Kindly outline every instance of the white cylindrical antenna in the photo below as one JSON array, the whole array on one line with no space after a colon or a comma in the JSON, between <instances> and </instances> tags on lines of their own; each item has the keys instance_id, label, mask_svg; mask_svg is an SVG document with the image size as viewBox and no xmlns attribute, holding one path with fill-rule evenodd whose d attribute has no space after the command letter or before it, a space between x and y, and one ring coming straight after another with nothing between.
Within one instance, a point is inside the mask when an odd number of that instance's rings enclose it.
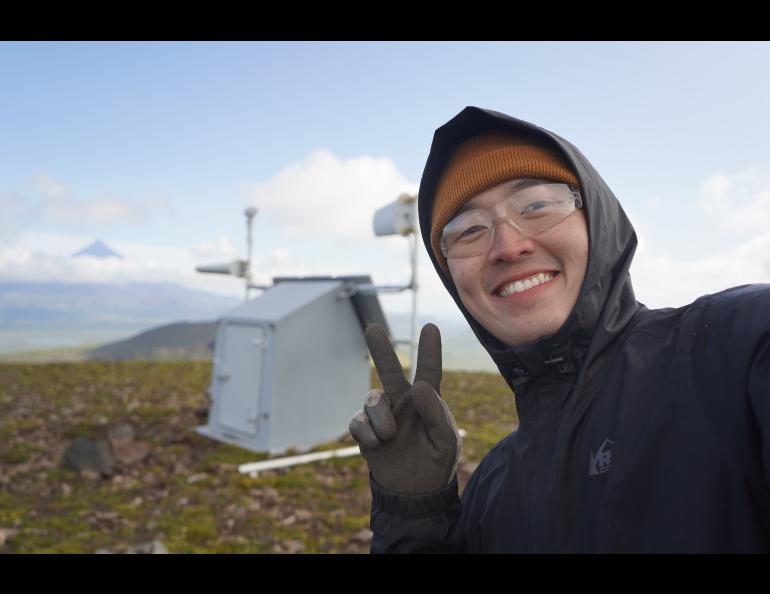
<instances>
[{"instance_id":1,"label":"white cylindrical antenna","mask_svg":"<svg viewBox=\"0 0 770 594\"><path fill-rule=\"evenodd\" d=\"M397 200L377 210L374 215L373 224L374 232L376 236L399 235L406 236L415 232L416 224L414 209L414 204L415 198L407 194L402 194Z\"/></svg>"}]
</instances>

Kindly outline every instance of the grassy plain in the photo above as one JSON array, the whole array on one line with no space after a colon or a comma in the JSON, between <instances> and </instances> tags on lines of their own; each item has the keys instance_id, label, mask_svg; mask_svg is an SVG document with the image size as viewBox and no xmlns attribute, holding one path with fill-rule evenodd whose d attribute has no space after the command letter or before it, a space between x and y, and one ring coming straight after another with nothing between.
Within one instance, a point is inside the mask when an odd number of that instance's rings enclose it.
<instances>
[{"instance_id":1,"label":"grassy plain","mask_svg":"<svg viewBox=\"0 0 770 594\"><path fill-rule=\"evenodd\" d=\"M360 456L330 460L265 472L254 478L238 473L237 465L269 458L198 436L192 429L206 422L211 365L208 361L170 362L125 361L28 364L0 362L0 553L91 553L103 550L120 553L132 546L158 539L173 553L367 553L370 545L369 516L371 499L366 464ZM512 431L518 422L512 393L498 374L446 371L441 390L460 427L466 430L459 472L461 490L475 466L498 440ZM142 462L116 467L113 477L105 478L60 467L63 451L76 437L105 440L109 429L125 423L133 425L137 440L149 443L152 452ZM352 446L352 438L345 436L338 441L321 445L316 450ZM371 385L380 386L374 372Z\"/></svg>"}]
</instances>

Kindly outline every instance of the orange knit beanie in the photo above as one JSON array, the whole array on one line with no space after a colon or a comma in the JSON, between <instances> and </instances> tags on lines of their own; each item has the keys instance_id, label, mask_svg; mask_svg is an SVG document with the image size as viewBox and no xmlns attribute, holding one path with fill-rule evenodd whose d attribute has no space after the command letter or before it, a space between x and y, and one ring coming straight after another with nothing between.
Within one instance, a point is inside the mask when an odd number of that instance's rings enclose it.
<instances>
[{"instance_id":1,"label":"orange knit beanie","mask_svg":"<svg viewBox=\"0 0 770 594\"><path fill-rule=\"evenodd\" d=\"M431 226L431 244L435 255L445 273L449 276L449 269L440 248L440 239L443 228L462 204L479 193L506 181L519 178L539 178L579 186L579 182L566 158L553 147L545 143L541 139L505 131L492 131L480 134L466 141L455 150L447 164L437 185L432 209Z\"/></svg>"}]
</instances>

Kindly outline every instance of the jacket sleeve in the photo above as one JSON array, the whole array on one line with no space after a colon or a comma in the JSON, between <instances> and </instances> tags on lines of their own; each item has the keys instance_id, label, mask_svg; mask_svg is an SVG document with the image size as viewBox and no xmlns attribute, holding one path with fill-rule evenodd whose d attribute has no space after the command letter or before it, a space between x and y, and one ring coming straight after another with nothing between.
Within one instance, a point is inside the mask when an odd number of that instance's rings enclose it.
<instances>
[{"instance_id":1,"label":"jacket sleeve","mask_svg":"<svg viewBox=\"0 0 770 594\"><path fill-rule=\"evenodd\" d=\"M694 326L688 327L692 334L693 358L695 385L708 416L725 444L733 452L735 464L744 468L747 481L766 492L770 487L770 284L737 287L705 298L705 306L698 310Z\"/></svg>"},{"instance_id":2,"label":"jacket sleeve","mask_svg":"<svg viewBox=\"0 0 770 594\"><path fill-rule=\"evenodd\" d=\"M467 549L464 533L463 505L458 494L458 480L456 475L448 486L435 493L417 496L406 496L386 491L374 479L370 473L369 477L372 494L371 527L373 534L371 553L463 553Z\"/></svg>"},{"instance_id":3,"label":"jacket sleeve","mask_svg":"<svg viewBox=\"0 0 770 594\"><path fill-rule=\"evenodd\" d=\"M759 344L752 359L751 365L748 377L748 392L755 419L759 427L762 463L764 470L765 485L770 489L770 316L769 314L763 340ZM770 299L770 292L767 297Z\"/></svg>"}]
</instances>

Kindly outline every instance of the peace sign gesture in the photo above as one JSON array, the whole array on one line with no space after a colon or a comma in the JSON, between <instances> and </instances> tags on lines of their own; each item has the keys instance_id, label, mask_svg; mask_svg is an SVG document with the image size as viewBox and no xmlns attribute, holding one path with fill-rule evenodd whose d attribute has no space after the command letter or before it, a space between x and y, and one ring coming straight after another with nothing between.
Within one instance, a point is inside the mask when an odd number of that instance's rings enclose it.
<instances>
[{"instance_id":1,"label":"peace sign gesture","mask_svg":"<svg viewBox=\"0 0 770 594\"><path fill-rule=\"evenodd\" d=\"M350 432L359 445L362 453L376 482L389 491L407 495L427 494L441 489L450 483L456 471L461 447L461 439L449 408L440 397L441 365L441 340L438 328L432 324L424 325L420 335L414 385L408 382L384 328L377 324L370 324L365 331L367 344L384 389L370 391L363 409L356 412L349 426Z\"/></svg>"}]
</instances>

